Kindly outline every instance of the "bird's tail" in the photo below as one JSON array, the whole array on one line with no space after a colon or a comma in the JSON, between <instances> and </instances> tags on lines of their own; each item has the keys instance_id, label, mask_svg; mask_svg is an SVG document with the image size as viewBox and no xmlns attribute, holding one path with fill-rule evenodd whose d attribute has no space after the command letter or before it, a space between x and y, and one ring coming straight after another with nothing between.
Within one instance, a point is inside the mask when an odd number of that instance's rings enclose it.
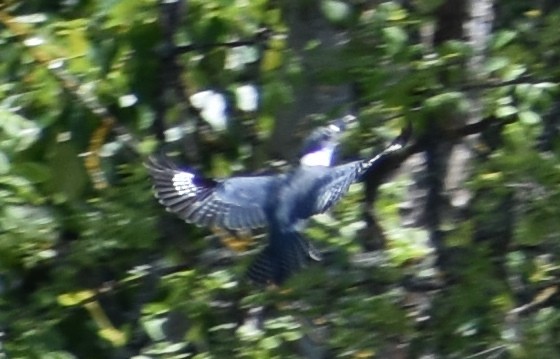
<instances>
[{"instance_id":1,"label":"bird's tail","mask_svg":"<svg viewBox=\"0 0 560 359\"><path fill-rule=\"evenodd\" d=\"M285 233L279 238L270 238L270 242L257 256L249 268L247 274L250 279L258 284L267 284L271 283L280 285L293 274L307 265L311 259L317 261L321 259L318 252L305 238L295 231Z\"/></svg>"}]
</instances>

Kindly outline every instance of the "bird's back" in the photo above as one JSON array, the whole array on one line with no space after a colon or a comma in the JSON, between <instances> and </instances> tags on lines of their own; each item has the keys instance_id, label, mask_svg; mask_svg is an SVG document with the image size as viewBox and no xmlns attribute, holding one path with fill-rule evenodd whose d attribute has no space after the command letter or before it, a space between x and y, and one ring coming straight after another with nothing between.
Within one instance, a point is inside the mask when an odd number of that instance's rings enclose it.
<instances>
[{"instance_id":1,"label":"bird's back","mask_svg":"<svg viewBox=\"0 0 560 359\"><path fill-rule=\"evenodd\" d=\"M316 166L299 166L284 178L284 184L280 186L271 203L270 213L269 226L274 224L271 222L276 222L284 228L288 229L298 224L299 220L304 220L312 216L316 202L317 196L322 184L327 178L329 171L328 167Z\"/></svg>"}]
</instances>

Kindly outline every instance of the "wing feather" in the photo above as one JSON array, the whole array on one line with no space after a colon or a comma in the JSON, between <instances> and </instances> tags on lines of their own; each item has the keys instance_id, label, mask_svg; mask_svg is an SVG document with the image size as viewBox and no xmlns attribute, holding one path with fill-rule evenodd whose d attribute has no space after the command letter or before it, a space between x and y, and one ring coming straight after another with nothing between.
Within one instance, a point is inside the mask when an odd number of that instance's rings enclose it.
<instances>
[{"instance_id":1,"label":"wing feather","mask_svg":"<svg viewBox=\"0 0 560 359\"><path fill-rule=\"evenodd\" d=\"M318 195L315 202L314 210L314 214L324 213L337 202L347 193L351 184L359 180L368 170L373 169L382 161L393 153L402 149L410 137L411 129L408 125L392 143L381 152L369 160L356 161L341 165L332 167L332 171L327 172L322 179L319 188Z\"/></svg>"},{"instance_id":2,"label":"wing feather","mask_svg":"<svg viewBox=\"0 0 560 359\"><path fill-rule=\"evenodd\" d=\"M229 229L247 229L267 226L265 210L270 192L274 185L280 180L279 176L234 177L217 181L198 176L189 171L181 170L164 157L152 157L145 163L153 180L155 194L159 201L171 212L188 222L203 226L216 226Z\"/></svg>"},{"instance_id":3,"label":"wing feather","mask_svg":"<svg viewBox=\"0 0 560 359\"><path fill-rule=\"evenodd\" d=\"M332 171L325 177L319 190L314 209L314 214L324 213L343 197L348 191L351 184L358 180L360 174L359 171L362 161L358 161L334 167Z\"/></svg>"}]
</instances>

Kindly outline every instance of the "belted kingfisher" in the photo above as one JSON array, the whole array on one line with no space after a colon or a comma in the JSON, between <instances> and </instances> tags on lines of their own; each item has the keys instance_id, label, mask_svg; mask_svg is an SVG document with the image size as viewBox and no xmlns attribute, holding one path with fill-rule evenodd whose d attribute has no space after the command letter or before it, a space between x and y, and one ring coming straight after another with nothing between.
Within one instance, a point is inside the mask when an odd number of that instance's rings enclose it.
<instances>
[{"instance_id":1,"label":"belted kingfisher","mask_svg":"<svg viewBox=\"0 0 560 359\"><path fill-rule=\"evenodd\" d=\"M234 230L268 227L268 244L257 256L248 270L248 277L259 284L281 284L292 274L312 260L320 260L320 254L300 232L303 223L312 216L326 211L335 204L364 173L383 157L402 148L407 140L405 135L399 136L383 151L371 159L356 161L336 166L331 166L334 151L347 124L355 120L354 116L348 115L312 132L304 143L299 165L286 173L271 175L234 177L223 179L211 179L200 176L191 171L180 169L164 157L151 157L146 164L153 181L155 194L161 204L187 222L206 227L217 227Z\"/></svg>"}]
</instances>

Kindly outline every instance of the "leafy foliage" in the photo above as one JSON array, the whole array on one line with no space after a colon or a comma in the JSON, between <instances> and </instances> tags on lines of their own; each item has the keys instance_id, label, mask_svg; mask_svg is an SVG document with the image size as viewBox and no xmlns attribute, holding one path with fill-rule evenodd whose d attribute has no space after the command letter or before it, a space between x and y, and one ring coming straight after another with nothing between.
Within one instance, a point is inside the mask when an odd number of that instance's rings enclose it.
<instances>
[{"instance_id":1,"label":"leafy foliage","mask_svg":"<svg viewBox=\"0 0 560 359\"><path fill-rule=\"evenodd\" d=\"M558 189L558 30L559 8L501 1L482 66L473 74L466 64L473 54L468 41L458 38L434 44L421 37L435 23L443 1L418 1L408 8L393 0L379 3L321 0L317 14L344 37L342 52L322 48L319 38L298 49L289 28L290 5L265 1L157 1L152 0L80 1L8 1L0 6L0 328L3 356L18 358L218 358L327 357L360 358L433 355L447 357L497 357L507 352L511 358L558 357L558 286L560 193ZM351 83L357 92L352 104L360 109L360 123L345 144L345 157L367 156L383 139L392 137L406 120L414 125L418 148L431 136L442 143L458 143L475 95L479 98L486 123L468 179L462 185L473 197L459 215L442 216L436 231L427 224L405 226L401 215L414 177L405 172L379 188L374 208L388 242L383 251L367 252L357 239L368 225L362 218L363 186L356 186L332 213L316 217L306 232L326 253L325 263L307 269L280 288L257 289L243 281L243 272L252 255L234 251L223 243L251 249L255 244L240 244L225 235L189 226L164 213L152 198L143 159L158 148L181 154L208 175L227 175L269 165L264 140L270 135L278 113L295 102L294 92L303 82L305 58L334 57L336 65L313 68L313 78L326 89ZM192 95L208 90L224 98L226 126L218 130L194 103ZM241 86L256 87L258 109L237 105ZM433 233L444 233L444 246L434 242Z\"/></svg>"}]
</instances>

